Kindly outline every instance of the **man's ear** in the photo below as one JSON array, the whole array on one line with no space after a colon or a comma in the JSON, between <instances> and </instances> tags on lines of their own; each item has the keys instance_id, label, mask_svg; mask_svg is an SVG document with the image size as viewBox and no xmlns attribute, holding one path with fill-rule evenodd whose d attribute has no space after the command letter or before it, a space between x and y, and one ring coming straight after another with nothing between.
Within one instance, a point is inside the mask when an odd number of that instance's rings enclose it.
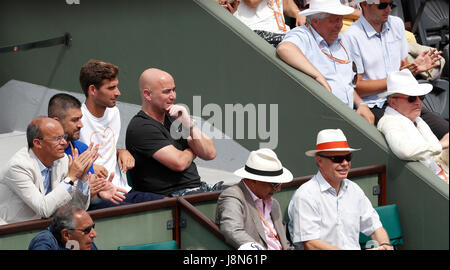
<instances>
[{"instance_id":1,"label":"man's ear","mask_svg":"<svg viewBox=\"0 0 450 270\"><path fill-rule=\"evenodd\" d=\"M71 240L70 237L70 233L68 229L62 229L61 232L61 238L62 242L66 243L67 242L70 240Z\"/></svg>"},{"instance_id":2,"label":"man's ear","mask_svg":"<svg viewBox=\"0 0 450 270\"><path fill-rule=\"evenodd\" d=\"M151 90L147 88L146 87L143 91L144 98L149 101L151 101L152 94L152 90Z\"/></svg>"},{"instance_id":3,"label":"man's ear","mask_svg":"<svg viewBox=\"0 0 450 270\"><path fill-rule=\"evenodd\" d=\"M96 94L95 93L96 88L95 86L91 84L90 86L89 84L88 91L88 96Z\"/></svg>"},{"instance_id":4,"label":"man's ear","mask_svg":"<svg viewBox=\"0 0 450 270\"><path fill-rule=\"evenodd\" d=\"M39 149L41 148L41 140L37 138L34 138L33 141L34 148L35 147Z\"/></svg>"},{"instance_id":5,"label":"man's ear","mask_svg":"<svg viewBox=\"0 0 450 270\"><path fill-rule=\"evenodd\" d=\"M398 108L397 107L397 102L396 98L390 97L387 98L388 105L394 109Z\"/></svg>"}]
</instances>

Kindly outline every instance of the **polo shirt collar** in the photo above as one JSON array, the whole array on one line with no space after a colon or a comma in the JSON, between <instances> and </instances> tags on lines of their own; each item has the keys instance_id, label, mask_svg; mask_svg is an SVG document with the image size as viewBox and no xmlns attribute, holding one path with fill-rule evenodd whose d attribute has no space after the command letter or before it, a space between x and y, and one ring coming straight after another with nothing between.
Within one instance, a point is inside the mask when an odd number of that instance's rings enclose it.
<instances>
[{"instance_id":1,"label":"polo shirt collar","mask_svg":"<svg viewBox=\"0 0 450 270\"><path fill-rule=\"evenodd\" d=\"M326 181L320 171L320 169L318 173L315 177L319 185L320 191L323 192L330 190L333 193L335 193L335 189ZM348 179L344 179L341 183L341 187L339 193L346 191L348 186Z\"/></svg>"},{"instance_id":2,"label":"polo shirt collar","mask_svg":"<svg viewBox=\"0 0 450 270\"><path fill-rule=\"evenodd\" d=\"M367 20L363 14L362 14L361 18L360 16L361 24L368 38L370 38L378 34L373 27ZM388 21L383 24L382 29L382 34L389 30L390 28L390 21L388 18Z\"/></svg>"}]
</instances>

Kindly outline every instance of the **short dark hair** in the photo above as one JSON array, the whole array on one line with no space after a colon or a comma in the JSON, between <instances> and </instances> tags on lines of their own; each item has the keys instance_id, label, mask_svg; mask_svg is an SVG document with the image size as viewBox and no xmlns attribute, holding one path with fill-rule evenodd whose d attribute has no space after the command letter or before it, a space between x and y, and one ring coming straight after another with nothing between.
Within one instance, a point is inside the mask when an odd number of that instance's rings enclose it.
<instances>
[{"instance_id":1,"label":"short dark hair","mask_svg":"<svg viewBox=\"0 0 450 270\"><path fill-rule=\"evenodd\" d=\"M78 109L81 108L81 103L78 99L71 95L64 93L60 93L55 95L49 100L48 109L48 117L52 118L57 117L61 122L67 116L67 112L69 109L76 108Z\"/></svg>"},{"instance_id":2,"label":"short dark hair","mask_svg":"<svg viewBox=\"0 0 450 270\"><path fill-rule=\"evenodd\" d=\"M42 116L41 116L32 120L31 123L27 126L27 130L26 132L28 148L30 149L34 146L33 141L36 138L41 138L42 136L42 134L40 126L41 123L43 118L46 118Z\"/></svg>"},{"instance_id":3,"label":"short dark hair","mask_svg":"<svg viewBox=\"0 0 450 270\"><path fill-rule=\"evenodd\" d=\"M88 90L90 85L94 85L96 88L100 88L103 84L103 80L107 79L108 80L112 80L117 78L119 73L119 68L113 64L109 63L99 60L91 59L81 67L80 74L79 78L81 87L86 97L88 97Z\"/></svg>"}]
</instances>

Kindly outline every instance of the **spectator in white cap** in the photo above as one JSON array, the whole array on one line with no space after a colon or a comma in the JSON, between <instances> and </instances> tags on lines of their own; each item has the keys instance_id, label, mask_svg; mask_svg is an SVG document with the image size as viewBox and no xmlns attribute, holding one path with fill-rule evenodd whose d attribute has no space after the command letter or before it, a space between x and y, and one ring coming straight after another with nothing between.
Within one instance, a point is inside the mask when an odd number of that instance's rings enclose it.
<instances>
[{"instance_id":1,"label":"spectator in white cap","mask_svg":"<svg viewBox=\"0 0 450 270\"><path fill-rule=\"evenodd\" d=\"M442 179L448 183L448 164L449 132L440 140L434 135L429 127L421 117L422 101L425 97L432 89L432 85L427 83L419 84L412 74L407 68L401 71L391 73L387 79L387 91L380 94L381 97L386 97L389 104L385 111L384 115L378 123L377 127L379 131L383 133L393 153L403 160L419 161L429 168Z\"/></svg>"},{"instance_id":2,"label":"spectator in white cap","mask_svg":"<svg viewBox=\"0 0 450 270\"><path fill-rule=\"evenodd\" d=\"M356 0L353 2L361 2L362 14L358 20L348 28L342 36L344 43L347 47L348 51L356 65L358 76L355 90L364 101L358 105L368 106L375 117L375 126L383 115L387 106L386 97L377 95L387 90L387 78L390 73L405 69L409 69L415 75L434 68L440 65L441 53L435 50L425 51L415 59L413 63L408 63L408 56L409 48L405 33L404 22L398 17L389 15L395 5L392 0ZM449 125L448 121L423 108L422 111L423 120L428 124L435 135L440 139L449 131Z\"/></svg>"},{"instance_id":3,"label":"spectator in white cap","mask_svg":"<svg viewBox=\"0 0 450 270\"><path fill-rule=\"evenodd\" d=\"M316 150L307 151L306 155L315 158L320 171L310 180L301 186L293 195L288 208L289 222L288 226L292 241L297 249L318 249L322 250L337 249L349 249L356 250L360 249L359 238L360 232L370 237L379 244L376 249L392 250L388 235L382 226L378 215L360 187L347 178L351 165L352 152L361 150L349 147L346 137L340 129L326 129L319 132L317 136Z\"/></svg>"},{"instance_id":4,"label":"spectator in white cap","mask_svg":"<svg viewBox=\"0 0 450 270\"><path fill-rule=\"evenodd\" d=\"M276 154L270 149L264 148L251 152L245 166L235 172L236 175L242 177L242 181L224 190L219 197L216 210L216 222L224 236L227 243L237 249L250 249L251 246L271 250L284 250L293 248L289 241L287 240L285 226L283 223L283 216L278 201L272 197L274 193L281 189L281 184L292 181L293 177L292 173L287 169L283 167Z\"/></svg>"},{"instance_id":5,"label":"spectator in white cap","mask_svg":"<svg viewBox=\"0 0 450 270\"><path fill-rule=\"evenodd\" d=\"M277 48L277 52L281 59L290 65L312 77L353 110L355 104L359 104L363 101L354 90L356 83L356 68L353 63L349 53L341 40L340 33L343 23L344 16L352 13L354 9L345 5L341 4L340 0L311 0L309 8L302 11L299 15L306 16L307 23L288 32L283 40ZM356 106L356 112L372 124L374 123L374 117L367 106Z\"/></svg>"}]
</instances>

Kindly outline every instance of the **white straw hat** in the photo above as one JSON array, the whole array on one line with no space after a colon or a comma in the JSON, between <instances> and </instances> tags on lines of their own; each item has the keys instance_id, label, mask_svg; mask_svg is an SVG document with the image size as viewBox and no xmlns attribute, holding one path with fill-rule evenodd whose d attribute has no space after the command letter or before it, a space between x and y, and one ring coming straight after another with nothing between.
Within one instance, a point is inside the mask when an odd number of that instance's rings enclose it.
<instances>
[{"instance_id":1,"label":"white straw hat","mask_svg":"<svg viewBox=\"0 0 450 270\"><path fill-rule=\"evenodd\" d=\"M316 150L310 150L305 152L306 156L314 157L317 152L343 151L348 151L352 152L354 151L358 151L361 149L354 149L349 147L347 140L342 130L338 129L326 129L319 132L317 136L316 146Z\"/></svg>"},{"instance_id":2,"label":"white straw hat","mask_svg":"<svg viewBox=\"0 0 450 270\"><path fill-rule=\"evenodd\" d=\"M400 71L393 72L388 75L387 82L387 91L378 94L379 97L384 97L398 93L410 96L419 96L428 94L434 87L430 84L426 83L420 84L418 82L412 74L409 69L404 69Z\"/></svg>"},{"instance_id":3,"label":"white straw hat","mask_svg":"<svg viewBox=\"0 0 450 270\"><path fill-rule=\"evenodd\" d=\"M309 8L300 12L300 15L305 16L307 16L319 13L327 13L337 15L347 15L353 13L354 9L352 7L346 6L341 4L340 0L311 0L309 6Z\"/></svg>"},{"instance_id":4,"label":"white straw hat","mask_svg":"<svg viewBox=\"0 0 450 270\"><path fill-rule=\"evenodd\" d=\"M240 177L264 182L277 183L286 183L292 181L293 177L292 173L287 169L283 167L281 163L278 159L276 154L271 149L263 148L256 151L251 152L247 161L245 167L239 169L234 172L234 174Z\"/></svg>"}]
</instances>

